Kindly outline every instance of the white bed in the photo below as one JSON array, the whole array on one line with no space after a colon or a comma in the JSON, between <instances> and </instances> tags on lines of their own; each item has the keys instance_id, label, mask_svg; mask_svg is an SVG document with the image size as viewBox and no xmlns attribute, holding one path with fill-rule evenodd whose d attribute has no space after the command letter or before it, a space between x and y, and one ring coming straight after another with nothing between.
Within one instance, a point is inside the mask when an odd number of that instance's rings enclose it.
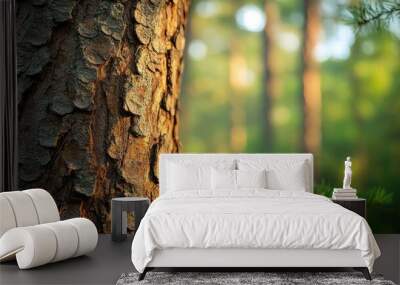
<instances>
[{"instance_id":1,"label":"white bed","mask_svg":"<svg viewBox=\"0 0 400 285\"><path fill-rule=\"evenodd\" d=\"M327 198L313 194L313 158L311 154L162 154L159 162L160 197L154 201L140 225L132 245L132 262L143 278L147 270L156 267L264 267L352 267L361 269L367 279L372 269L374 260L379 257L380 252L368 224L362 217L333 203ZM259 168L266 169L270 183L263 188L250 187L238 188L238 186L215 189L215 181L211 189L202 184L205 179L201 171L193 178L185 169L197 168L205 169L211 168L222 173L235 173L235 183L239 183L239 172L233 171L237 169L250 176ZM186 189L184 185L198 179L198 188ZM183 166L180 170L182 174L171 173L170 167ZM172 178L175 182L182 179L182 183L171 183ZM255 179L246 182L253 185Z\"/></svg>"}]
</instances>

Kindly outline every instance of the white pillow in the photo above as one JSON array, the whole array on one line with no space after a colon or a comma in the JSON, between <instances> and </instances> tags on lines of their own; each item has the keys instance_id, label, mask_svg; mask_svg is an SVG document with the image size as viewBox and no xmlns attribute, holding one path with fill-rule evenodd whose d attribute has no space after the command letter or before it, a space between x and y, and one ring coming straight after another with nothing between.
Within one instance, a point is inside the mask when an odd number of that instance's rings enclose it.
<instances>
[{"instance_id":1,"label":"white pillow","mask_svg":"<svg viewBox=\"0 0 400 285\"><path fill-rule=\"evenodd\" d=\"M267 172L264 168L263 170L236 170L237 180L237 187L240 188L267 188Z\"/></svg>"},{"instance_id":2,"label":"white pillow","mask_svg":"<svg viewBox=\"0 0 400 285\"><path fill-rule=\"evenodd\" d=\"M309 187L311 181L308 181L309 173L308 174L309 169L308 164L306 160L269 160L267 161L259 159L250 159L242 160L242 159L238 161L238 170L259 170L266 169L267 173L266 177L268 189L279 190L302 191L306 191Z\"/></svg>"},{"instance_id":3,"label":"white pillow","mask_svg":"<svg viewBox=\"0 0 400 285\"><path fill-rule=\"evenodd\" d=\"M204 167L192 166L188 167L183 165L173 163L169 163L167 172L168 174L168 191L181 191L190 190L197 189L195 190L206 189L211 189L211 167Z\"/></svg>"},{"instance_id":4,"label":"white pillow","mask_svg":"<svg viewBox=\"0 0 400 285\"><path fill-rule=\"evenodd\" d=\"M271 170L267 171L267 179L268 183L267 184L269 189L276 190L304 191L305 193L307 185L304 172L304 167L299 166L299 167L291 169L286 169L285 171Z\"/></svg>"},{"instance_id":5,"label":"white pillow","mask_svg":"<svg viewBox=\"0 0 400 285\"><path fill-rule=\"evenodd\" d=\"M235 190L236 188L236 170L222 169L218 169L212 168L212 172L211 170L212 176L212 189L215 190L220 189L224 189Z\"/></svg>"}]
</instances>

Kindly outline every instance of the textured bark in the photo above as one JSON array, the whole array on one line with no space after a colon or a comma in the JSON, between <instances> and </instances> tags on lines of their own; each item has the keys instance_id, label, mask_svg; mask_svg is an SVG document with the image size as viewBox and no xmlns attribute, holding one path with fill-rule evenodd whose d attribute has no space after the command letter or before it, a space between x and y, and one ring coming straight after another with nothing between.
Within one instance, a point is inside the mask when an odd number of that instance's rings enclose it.
<instances>
[{"instance_id":1,"label":"textured bark","mask_svg":"<svg viewBox=\"0 0 400 285\"><path fill-rule=\"evenodd\" d=\"M320 149L321 135L321 99L320 82L319 65L314 56L320 30L319 0L304 0L304 7L305 16L304 27L303 49L302 60L302 88L303 122L303 139L302 144L304 152L309 152L318 155Z\"/></svg>"},{"instance_id":2,"label":"textured bark","mask_svg":"<svg viewBox=\"0 0 400 285\"><path fill-rule=\"evenodd\" d=\"M167 1L157 0L125 1L91 0L32 0L18 2L18 68L19 92L20 188L42 187L50 191L60 207L62 217L85 216L93 220L100 231L109 231L110 199L115 196L146 196L152 199L158 196L158 155L162 152L177 152L179 148L178 127L178 97L182 66L182 59L185 42L184 33L189 4L186 0Z\"/></svg>"},{"instance_id":3,"label":"textured bark","mask_svg":"<svg viewBox=\"0 0 400 285\"><path fill-rule=\"evenodd\" d=\"M264 88L263 105L262 103L264 118L262 126L264 142L264 150L267 152L273 152L273 146L274 136L273 129L273 123L272 112L275 98L279 95L279 79L278 68L279 64L278 59L278 50L276 37L279 33L278 29L280 20L279 9L275 0L265 0L264 8L267 20L264 30L264 65L265 69L264 78Z\"/></svg>"}]
</instances>

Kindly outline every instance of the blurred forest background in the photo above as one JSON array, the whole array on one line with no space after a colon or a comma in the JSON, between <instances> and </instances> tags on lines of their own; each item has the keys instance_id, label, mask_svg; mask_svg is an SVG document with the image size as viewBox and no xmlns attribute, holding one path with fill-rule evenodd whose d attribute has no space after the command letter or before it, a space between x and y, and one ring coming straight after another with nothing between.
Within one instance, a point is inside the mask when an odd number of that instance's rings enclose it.
<instances>
[{"instance_id":1,"label":"blurred forest background","mask_svg":"<svg viewBox=\"0 0 400 285\"><path fill-rule=\"evenodd\" d=\"M187 33L184 75L182 86L180 116L180 136L183 152L243 152L247 153L270 152L313 152L316 160L315 192L331 197L332 188L342 186L344 162L346 156L351 156L353 161L353 187L358 188L358 195L368 199L368 220L375 233L400 233L400 227L400 63L400 23L396 20L382 30L370 29L357 31L347 23L350 1L299 1L281 0L277 1L245 0L239 1L193 0Z\"/></svg>"}]
</instances>

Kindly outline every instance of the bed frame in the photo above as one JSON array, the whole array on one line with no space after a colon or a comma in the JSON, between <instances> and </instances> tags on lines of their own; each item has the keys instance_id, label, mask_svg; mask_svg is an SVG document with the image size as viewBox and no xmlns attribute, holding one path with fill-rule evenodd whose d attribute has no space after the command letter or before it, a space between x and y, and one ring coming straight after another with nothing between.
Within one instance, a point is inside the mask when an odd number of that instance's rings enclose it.
<instances>
[{"instance_id":1,"label":"bed frame","mask_svg":"<svg viewBox=\"0 0 400 285\"><path fill-rule=\"evenodd\" d=\"M223 249L169 248L171 249L156 250L152 260L145 269L139 276L139 280L143 280L147 272L154 269L166 268L171 269L203 269L210 270L223 268L235 271L250 271L266 269L284 269L290 271L290 269L307 268L311 269L320 268L332 269L337 268L352 268L362 272L367 281L372 279L359 250L340 250L318 249L249 249L227 248ZM222 159L232 159L232 161L242 158L253 158L269 160L291 160L295 161L302 160L308 164L307 180L309 181L307 191L313 193L313 158L312 154L161 154L159 163L160 195L166 192L167 179L166 162L176 160L187 160L193 162L201 160L214 161Z\"/></svg>"},{"instance_id":2,"label":"bed frame","mask_svg":"<svg viewBox=\"0 0 400 285\"><path fill-rule=\"evenodd\" d=\"M143 273L140 274L139 280L142 280L147 272L156 268L170 269L172 268L189 269L212 271L213 268L226 270L243 271L258 269L263 272L266 269L280 269L284 268L287 271L298 268L322 269L351 268L362 272L367 281L372 279L359 250L335 250L303 249L239 249L235 248L229 249L194 249L170 248L172 249L156 250L152 260L148 265Z\"/></svg>"}]
</instances>

